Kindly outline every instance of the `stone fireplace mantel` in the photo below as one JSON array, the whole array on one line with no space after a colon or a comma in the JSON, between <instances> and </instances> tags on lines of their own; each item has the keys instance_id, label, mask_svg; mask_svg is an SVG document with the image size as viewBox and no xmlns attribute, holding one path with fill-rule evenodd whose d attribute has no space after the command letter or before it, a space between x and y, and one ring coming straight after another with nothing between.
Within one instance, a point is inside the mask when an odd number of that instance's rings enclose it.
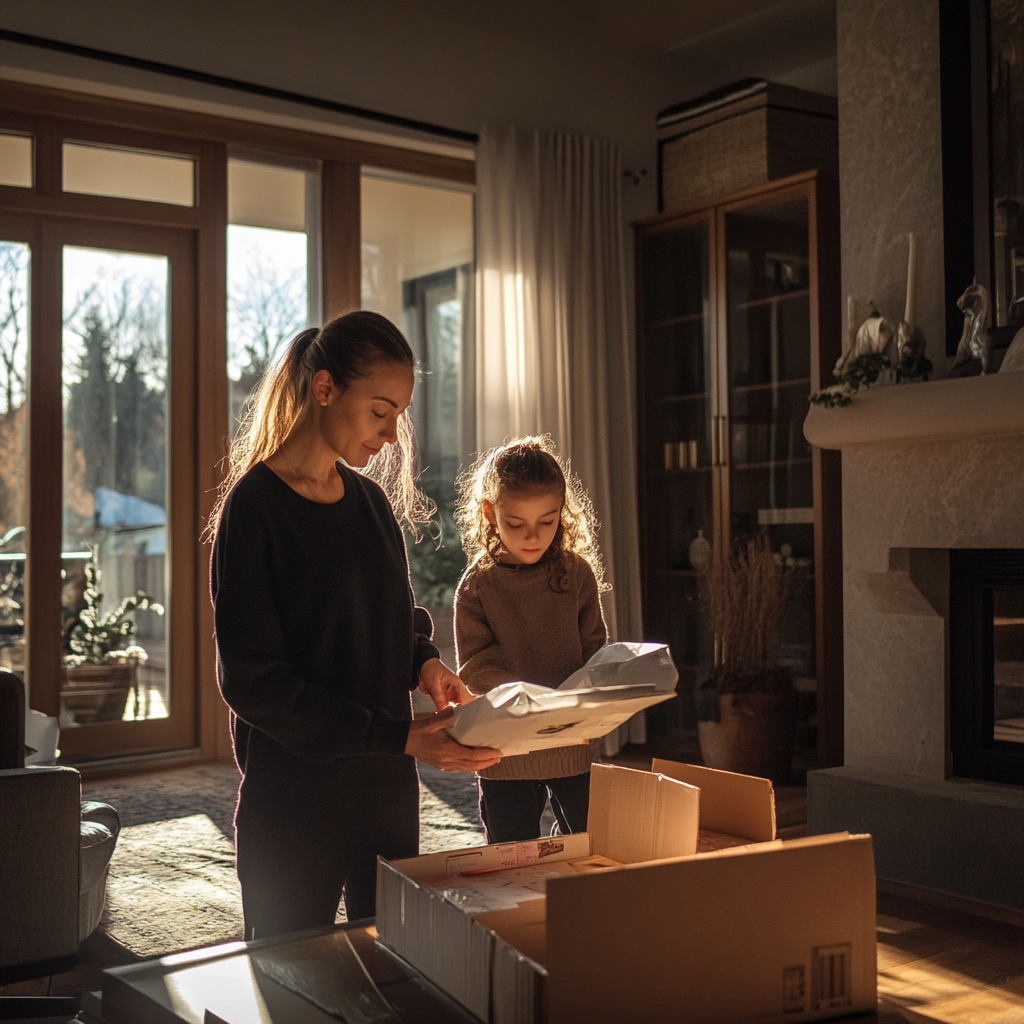
<instances>
[{"instance_id":1,"label":"stone fireplace mantel","mask_svg":"<svg viewBox=\"0 0 1024 1024\"><path fill-rule=\"evenodd\" d=\"M805 422L805 437L819 447L842 450L845 766L808 774L809 830L861 829L873 834L879 876L1024 910L1024 787L957 780L949 751L949 550L1024 548L1024 371L978 377L866 389L847 408L812 408Z\"/></svg>"},{"instance_id":2,"label":"stone fireplace mantel","mask_svg":"<svg viewBox=\"0 0 1024 1024\"><path fill-rule=\"evenodd\" d=\"M1024 371L885 387L872 387L858 393L847 408L812 407L805 423L804 432L809 441L821 448L838 449L888 441L907 441L1024 434Z\"/></svg>"}]
</instances>

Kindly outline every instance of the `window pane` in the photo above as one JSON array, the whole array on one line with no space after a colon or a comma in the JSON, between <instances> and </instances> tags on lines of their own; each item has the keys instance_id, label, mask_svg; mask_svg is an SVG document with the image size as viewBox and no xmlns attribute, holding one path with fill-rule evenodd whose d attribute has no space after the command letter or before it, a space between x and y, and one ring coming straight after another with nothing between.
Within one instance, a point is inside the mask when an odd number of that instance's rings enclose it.
<instances>
[{"instance_id":1,"label":"window pane","mask_svg":"<svg viewBox=\"0 0 1024 1024\"><path fill-rule=\"evenodd\" d=\"M30 188L33 186L33 139L29 136L6 133L0 133L0 185Z\"/></svg>"},{"instance_id":2,"label":"window pane","mask_svg":"<svg viewBox=\"0 0 1024 1024\"><path fill-rule=\"evenodd\" d=\"M247 400L269 365L293 335L313 322L310 307L318 304L309 276L319 274L319 267L310 259L311 235L306 229L309 209L317 186L317 176L306 171L230 159L228 166L228 326L229 436L234 436Z\"/></svg>"},{"instance_id":3,"label":"window pane","mask_svg":"<svg viewBox=\"0 0 1024 1024\"><path fill-rule=\"evenodd\" d=\"M452 518L455 477L474 449L473 429L472 310L474 242L472 193L381 179L368 174L362 177L362 306L381 313L402 327L412 346L423 375L417 386L412 407L422 487L438 504L441 547L436 547L429 539L409 547L412 577L417 600L440 613L435 615L437 637L443 647L450 646L452 597L465 561Z\"/></svg>"},{"instance_id":4,"label":"window pane","mask_svg":"<svg viewBox=\"0 0 1024 1024\"><path fill-rule=\"evenodd\" d=\"M63 146L63 190L67 192L148 201L189 207L194 206L195 183L194 162L191 158L140 151L66 142Z\"/></svg>"},{"instance_id":5,"label":"window pane","mask_svg":"<svg viewBox=\"0 0 1024 1024\"><path fill-rule=\"evenodd\" d=\"M300 170L232 159L228 165L228 219L231 224L299 232L307 231L307 172Z\"/></svg>"},{"instance_id":6,"label":"window pane","mask_svg":"<svg viewBox=\"0 0 1024 1024\"><path fill-rule=\"evenodd\" d=\"M62 727L96 722L167 717L169 706L165 580L169 580L166 530L167 482L168 260L160 257L65 246L63 362L64 415L62 605L65 676L62 687ZM154 606L132 608L135 600Z\"/></svg>"},{"instance_id":7,"label":"window pane","mask_svg":"<svg viewBox=\"0 0 1024 1024\"><path fill-rule=\"evenodd\" d=\"M24 609L26 497L26 425L27 413L26 390L28 344L28 283L30 251L26 244L0 241L0 669L14 672L24 679Z\"/></svg>"}]
</instances>

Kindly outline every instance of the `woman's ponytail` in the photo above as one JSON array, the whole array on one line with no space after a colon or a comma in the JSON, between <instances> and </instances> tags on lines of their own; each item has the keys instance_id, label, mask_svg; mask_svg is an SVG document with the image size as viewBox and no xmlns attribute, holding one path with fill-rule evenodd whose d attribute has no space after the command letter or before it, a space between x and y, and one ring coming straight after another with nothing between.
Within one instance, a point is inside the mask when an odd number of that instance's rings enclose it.
<instances>
[{"instance_id":1,"label":"woman's ponytail","mask_svg":"<svg viewBox=\"0 0 1024 1024\"><path fill-rule=\"evenodd\" d=\"M227 497L236 482L256 464L270 457L288 435L301 409L311 378L308 367L310 349L319 333L319 328L310 327L301 331L292 339L282 356L270 365L246 402L239 426L226 457L227 471L207 526L206 539L212 540L216 533Z\"/></svg>"}]
</instances>

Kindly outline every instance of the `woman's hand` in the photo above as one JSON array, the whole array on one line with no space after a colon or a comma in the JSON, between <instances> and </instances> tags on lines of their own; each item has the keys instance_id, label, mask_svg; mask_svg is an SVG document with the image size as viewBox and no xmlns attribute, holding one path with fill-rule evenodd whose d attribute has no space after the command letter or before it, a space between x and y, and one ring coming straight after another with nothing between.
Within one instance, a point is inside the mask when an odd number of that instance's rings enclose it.
<instances>
[{"instance_id":1,"label":"woman's hand","mask_svg":"<svg viewBox=\"0 0 1024 1024\"><path fill-rule=\"evenodd\" d=\"M451 704L462 705L474 699L458 675L453 672L438 658L431 658L421 667L418 688L432 698L438 711L445 711Z\"/></svg>"},{"instance_id":2,"label":"woman's hand","mask_svg":"<svg viewBox=\"0 0 1024 1024\"><path fill-rule=\"evenodd\" d=\"M441 770L457 772L476 771L493 765L501 759L501 751L491 748L471 748L463 746L450 738L446 731L453 723L454 711L450 708L411 723L405 752Z\"/></svg>"}]
</instances>

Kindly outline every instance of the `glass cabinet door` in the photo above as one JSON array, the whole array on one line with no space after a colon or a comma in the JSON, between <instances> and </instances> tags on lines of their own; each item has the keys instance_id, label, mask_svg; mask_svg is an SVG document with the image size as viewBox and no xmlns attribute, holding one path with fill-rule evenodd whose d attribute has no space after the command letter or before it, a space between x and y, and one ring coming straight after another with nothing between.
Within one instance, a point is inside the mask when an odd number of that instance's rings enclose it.
<instances>
[{"instance_id":1,"label":"glass cabinet door","mask_svg":"<svg viewBox=\"0 0 1024 1024\"><path fill-rule=\"evenodd\" d=\"M813 693L816 672L814 568L814 497L811 447L802 434L811 386L811 271L807 195L801 194L724 213L726 318L722 391L728 413L723 423L726 498L722 513L729 547L764 531L776 553L799 575L797 594L787 617L786 634L779 662L791 666L798 689ZM813 735L801 737L806 745L814 746Z\"/></svg>"},{"instance_id":2,"label":"glass cabinet door","mask_svg":"<svg viewBox=\"0 0 1024 1024\"><path fill-rule=\"evenodd\" d=\"M645 578L645 620L648 639L668 643L681 674L680 700L670 704L673 722L663 723L671 734L679 728L694 728L692 689L701 668L710 664L710 638L697 587L697 569L715 541L716 480L713 467L712 428L716 412L710 284L711 264L711 221L706 217L670 229L642 236L640 253L642 272L641 402L645 427L642 506L644 510Z\"/></svg>"}]
</instances>

